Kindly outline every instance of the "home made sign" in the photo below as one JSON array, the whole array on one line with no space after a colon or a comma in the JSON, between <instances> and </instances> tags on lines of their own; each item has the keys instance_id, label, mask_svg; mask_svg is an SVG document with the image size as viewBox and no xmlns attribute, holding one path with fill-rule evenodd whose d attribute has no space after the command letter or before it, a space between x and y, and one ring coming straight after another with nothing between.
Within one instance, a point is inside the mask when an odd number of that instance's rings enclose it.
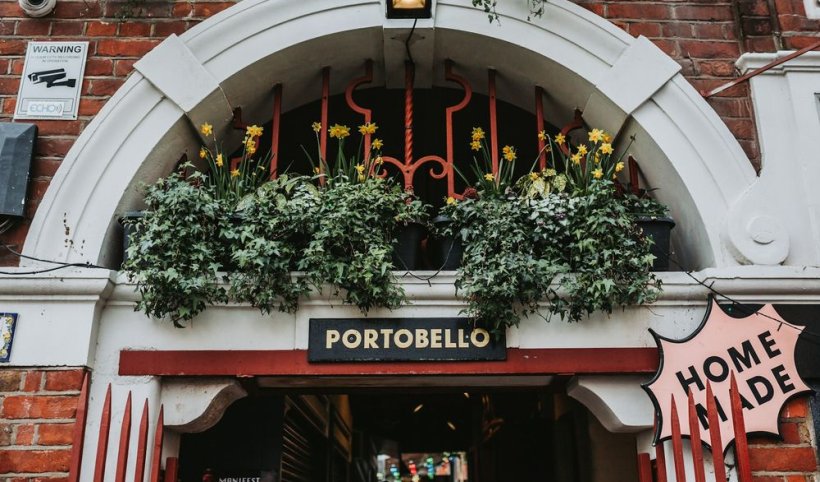
<instances>
[{"instance_id":1,"label":"home made sign","mask_svg":"<svg viewBox=\"0 0 820 482\"><path fill-rule=\"evenodd\" d=\"M491 335L486 329L474 327L472 320L461 318L402 318L328 319L310 319L308 347L308 362L395 361L457 361L480 360L506 360L505 338Z\"/></svg>"},{"instance_id":2,"label":"home made sign","mask_svg":"<svg viewBox=\"0 0 820 482\"><path fill-rule=\"evenodd\" d=\"M784 403L793 396L810 390L801 379L796 370L794 354L796 343L802 329L784 321L769 304L746 318L731 318L712 300L701 325L692 335L682 340L670 340L652 332L660 349L661 361L659 370L654 379L644 386L656 408L658 423L655 440L664 440L671 437L671 400L674 396L683 435L689 435L687 399L688 391L692 391L701 430L701 440L709 441L706 397L707 383L711 385L718 413L723 450L732 442L733 434L729 387L732 373L736 379L747 433L758 432L778 433L778 415Z\"/></svg>"}]
</instances>

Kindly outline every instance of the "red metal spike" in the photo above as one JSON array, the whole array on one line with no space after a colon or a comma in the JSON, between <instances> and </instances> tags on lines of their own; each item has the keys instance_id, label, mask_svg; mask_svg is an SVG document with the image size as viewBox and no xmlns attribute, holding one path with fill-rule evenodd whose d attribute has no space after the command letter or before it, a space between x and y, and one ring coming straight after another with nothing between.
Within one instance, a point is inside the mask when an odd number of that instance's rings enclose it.
<instances>
[{"instance_id":1,"label":"red metal spike","mask_svg":"<svg viewBox=\"0 0 820 482\"><path fill-rule=\"evenodd\" d=\"M692 391L688 390L688 414L690 434L691 448L695 479L696 482L705 482L705 474L703 458L703 452L699 422L696 410Z\"/></svg>"},{"instance_id":2,"label":"red metal spike","mask_svg":"<svg viewBox=\"0 0 820 482\"><path fill-rule=\"evenodd\" d=\"M632 194L637 196L640 192L639 183L639 171L637 163L635 159L630 155L628 158L628 168L630 183L630 187Z\"/></svg>"},{"instance_id":3,"label":"red metal spike","mask_svg":"<svg viewBox=\"0 0 820 482\"><path fill-rule=\"evenodd\" d=\"M353 100L353 92L359 85L372 82L373 80L373 61L368 59L365 64L365 75L355 79L350 82L345 91L345 100L350 109L358 113L363 115L365 124L372 122L372 110L360 106ZM371 135L367 133L364 137L364 159L365 163L370 159Z\"/></svg>"},{"instance_id":4,"label":"red metal spike","mask_svg":"<svg viewBox=\"0 0 820 482\"><path fill-rule=\"evenodd\" d=\"M138 444L135 463L135 482L142 482L144 479L145 463L146 459L148 435L148 426L149 408L148 401L146 398L141 417L138 436Z\"/></svg>"},{"instance_id":5,"label":"red metal spike","mask_svg":"<svg viewBox=\"0 0 820 482\"><path fill-rule=\"evenodd\" d=\"M745 424L740 397L734 373L732 371L731 378L730 393L732 417L735 440L735 450L736 462L738 470L738 478L739 482L752 482L748 446L746 435Z\"/></svg>"},{"instance_id":6,"label":"red metal spike","mask_svg":"<svg viewBox=\"0 0 820 482\"><path fill-rule=\"evenodd\" d=\"M674 397L672 394L671 399L671 425L672 437L673 455L676 477L676 482L685 482L686 479L683 455L683 448L679 416Z\"/></svg>"},{"instance_id":7,"label":"red metal spike","mask_svg":"<svg viewBox=\"0 0 820 482\"><path fill-rule=\"evenodd\" d=\"M129 452L130 435L130 431L132 415L132 393L129 391L126 402L121 426L118 459L115 475L115 482L125 482L125 476Z\"/></svg>"},{"instance_id":8,"label":"red metal spike","mask_svg":"<svg viewBox=\"0 0 820 482\"><path fill-rule=\"evenodd\" d=\"M78 401L72 440L72 451L70 464L68 482L79 482L84 443L85 431L87 419L89 396L88 397L90 374L85 372Z\"/></svg>"},{"instance_id":9,"label":"red metal spike","mask_svg":"<svg viewBox=\"0 0 820 482\"><path fill-rule=\"evenodd\" d=\"M166 462L165 476L163 482L177 482L178 478L178 459L175 457L167 457Z\"/></svg>"},{"instance_id":10,"label":"red metal spike","mask_svg":"<svg viewBox=\"0 0 820 482\"><path fill-rule=\"evenodd\" d=\"M667 482L666 462L665 457L665 452L663 442L658 442L655 448L656 452L656 456L657 482Z\"/></svg>"},{"instance_id":11,"label":"red metal spike","mask_svg":"<svg viewBox=\"0 0 820 482\"><path fill-rule=\"evenodd\" d=\"M111 414L111 384L109 383L107 390L101 415L100 429L99 434L96 460L95 465L94 482L103 482L104 478L107 454Z\"/></svg>"},{"instance_id":12,"label":"red metal spike","mask_svg":"<svg viewBox=\"0 0 820 482\"><path fill-rule=\"evenodd\" d=\"M329 125L328 124L329 87L330 77L330 67L324 67L322 71L322 91L321 114L321 129L319 134L320 144L320 156L319 167L321 173L324 169L324 164L327 160L327 141ZM320 177L320 183L324 185L325 177Z\"/></svg>"},{"instance_id":13,"label":"red metal spike","mask_svg":"<svg viewBox=\"0 0 820 482\"><path fill-rule=\"evenodd\" d=\"M151 463L152 463L151 469L150 482L160 482L161 461L164 430L164 408L161 404L159 412L157 423L153 450Z\"/></svg>"},{"instance_id":14,"label":"red metal spike","mask_svg":"<svg viewBox=\"0 0 820 482\"><path fill-rule=\"evenodd\" d=\"M720 428L719 416L710 382L707 380L706 392L707 396L707 412L709 428L711 449L716 481L722 481L726 480L726 473L723 452L722 438Z\"/></svg>"}]
</instances>

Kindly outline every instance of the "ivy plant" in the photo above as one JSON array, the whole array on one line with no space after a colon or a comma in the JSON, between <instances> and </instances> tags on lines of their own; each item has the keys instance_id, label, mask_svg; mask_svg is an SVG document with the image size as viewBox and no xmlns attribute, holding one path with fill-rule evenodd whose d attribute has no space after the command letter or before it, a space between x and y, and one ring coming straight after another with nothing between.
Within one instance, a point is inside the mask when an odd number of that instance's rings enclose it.
<instances>
[{"instance_id":1,"label":"ivy plant","mask_svg":"<svg viewBox=\"0 0 820 482\"><path fill-rule=\"evenodd\" d=\"M123 268L136 283L140 296L136 309L156 318L168 318L177 326L199 314L210 304L227 302L227 292L220 284L218 274L228 256L227 240L222 236L229 228L229 206L215 195L213 189L205 184L201 172L186 177L178 172L147 186L145 200L147 207L143 217L130 221L133 231Z\"/></svg>"}]
</instances>

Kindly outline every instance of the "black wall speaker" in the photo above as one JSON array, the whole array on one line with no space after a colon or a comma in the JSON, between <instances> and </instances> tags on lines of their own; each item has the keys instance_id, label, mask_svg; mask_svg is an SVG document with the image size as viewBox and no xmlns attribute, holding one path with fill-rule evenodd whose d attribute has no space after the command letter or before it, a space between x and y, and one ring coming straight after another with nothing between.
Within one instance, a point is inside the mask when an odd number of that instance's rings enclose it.
<instances>
[{"instance_id":1,"label":"black wall speaker","mask_svg":"<svg viewBox=\"0 0 820 482\"><path fill-rule=\"evenodd\" d=\"M33 124L13 123L0 123L0 215L22 217L24 213L27 186L37 135L37 126Z\"/></svg>"}]
</instances>

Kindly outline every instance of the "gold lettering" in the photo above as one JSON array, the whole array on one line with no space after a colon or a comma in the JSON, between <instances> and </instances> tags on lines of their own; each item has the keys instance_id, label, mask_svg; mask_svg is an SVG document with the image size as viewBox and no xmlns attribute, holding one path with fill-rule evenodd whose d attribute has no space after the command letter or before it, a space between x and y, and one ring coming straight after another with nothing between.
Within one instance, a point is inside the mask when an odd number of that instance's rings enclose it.
<instances>
[{"instance_id":1,"label":"gold lettering","mask_svg":"<svg viewBox=\"0 0 820 482\"><path fill-rule=\"evenodd\" d=\"M369 348L377 349L378 347L377 343L378 335L378 331L374 329L365 329L364 334L364 349L371 349Z\"/></svg>"},{"instance_id":2,"label":"gold lettering","mask_svg":"<svg viewBox=\"0 0 820 482\"><path fill-rule=\"evenodd\" d=\"M394 338L394 342L397 347L402 349L407 348L413 343L413 335L409 330L405 329L401 329L396 332ZM401 337L405 337L404 341L401 340Z\"/></svg>"},{"instance_id":3,"label":"gold lettering","mask_svg":"<svg viewBox=\"0 0 820 482\"><path fill-rule=\"evenodd\" d=\"M484 329L479 328L475 328L472 332L470 336L472 344L478 348L482 348L488 345L490 340L490 336L488 332ZM482 338L479 341L479 335Z\"/></svg>"},{"instance_id":4,"label":"gold lettering","mask_svg":"<svg viewBox=\"0 0 820 482\"><path fill-rule=\"evenodd\" d=\"M431 335L430 348L442 348L441 340L442 336L442 329L430 329Z\"/></svg>"},{"instance_id":5,"label":"gold lettering","mask_svg":"<svg viewBox=\"0 0 820 482\"><path fill-rule=\"evenodd\" d=\"M444 333L445 337L445 345L444 343L445 348L457 348L457 347L456 343L451 340L451 335L452 333L450 329L446 329Z\"/></svg>"},{"instance_id":6,"label":"gold lettering","mask_svg":"<svg viewBox=\"0 0 820 482\"><path fill-rule=\"evenodd\" d=\"M393 329L381 329L380 332L383 336L383 347L381 348L387 349L391 348L390 347L390 336L393 332Z\"/></svg>"},{"instance_id":7,"label":"gold lettering","mask_svg":"<svg viewBox=\"0 0 820 482\"><path fill-rule=\"evenodd\" d=\"M429 345L429 339L427 330L423 329L415 329L415 348L427 348Z\"/></svg>"},{"instance_id":8,"label":"gold lettering","mask_svg":"<svg viewBox=\"0 0 820 482\"><path fill-rule=\"evenodd\" d=\"M340 334L338 330L327 330L326 335L326 349L331 349L333 344L340 340Z\"/></svg>"},{"instance_id":9,"label":"gold lettering","mask_svg":"<svg viewBox=\"0 0 820 482\"><path fill-rule=\"evenodd\" d=\"M362 340L362 336L360 332L354 329L350 329L345 331L342 337L342 341L345 346L349 349L353 349L358 348Z\"/></svg>"},{"instance_id":10,"label":"gold lettering","mask_svg":"<svg viewBox=\"0 0 820 482\"><path fill-rule=\"evenodd\" d=\"M469 344L465 338L464 331L463 329L459 329L458 332L458 348L469 348Z\"/></svg>"}]
</instances>

